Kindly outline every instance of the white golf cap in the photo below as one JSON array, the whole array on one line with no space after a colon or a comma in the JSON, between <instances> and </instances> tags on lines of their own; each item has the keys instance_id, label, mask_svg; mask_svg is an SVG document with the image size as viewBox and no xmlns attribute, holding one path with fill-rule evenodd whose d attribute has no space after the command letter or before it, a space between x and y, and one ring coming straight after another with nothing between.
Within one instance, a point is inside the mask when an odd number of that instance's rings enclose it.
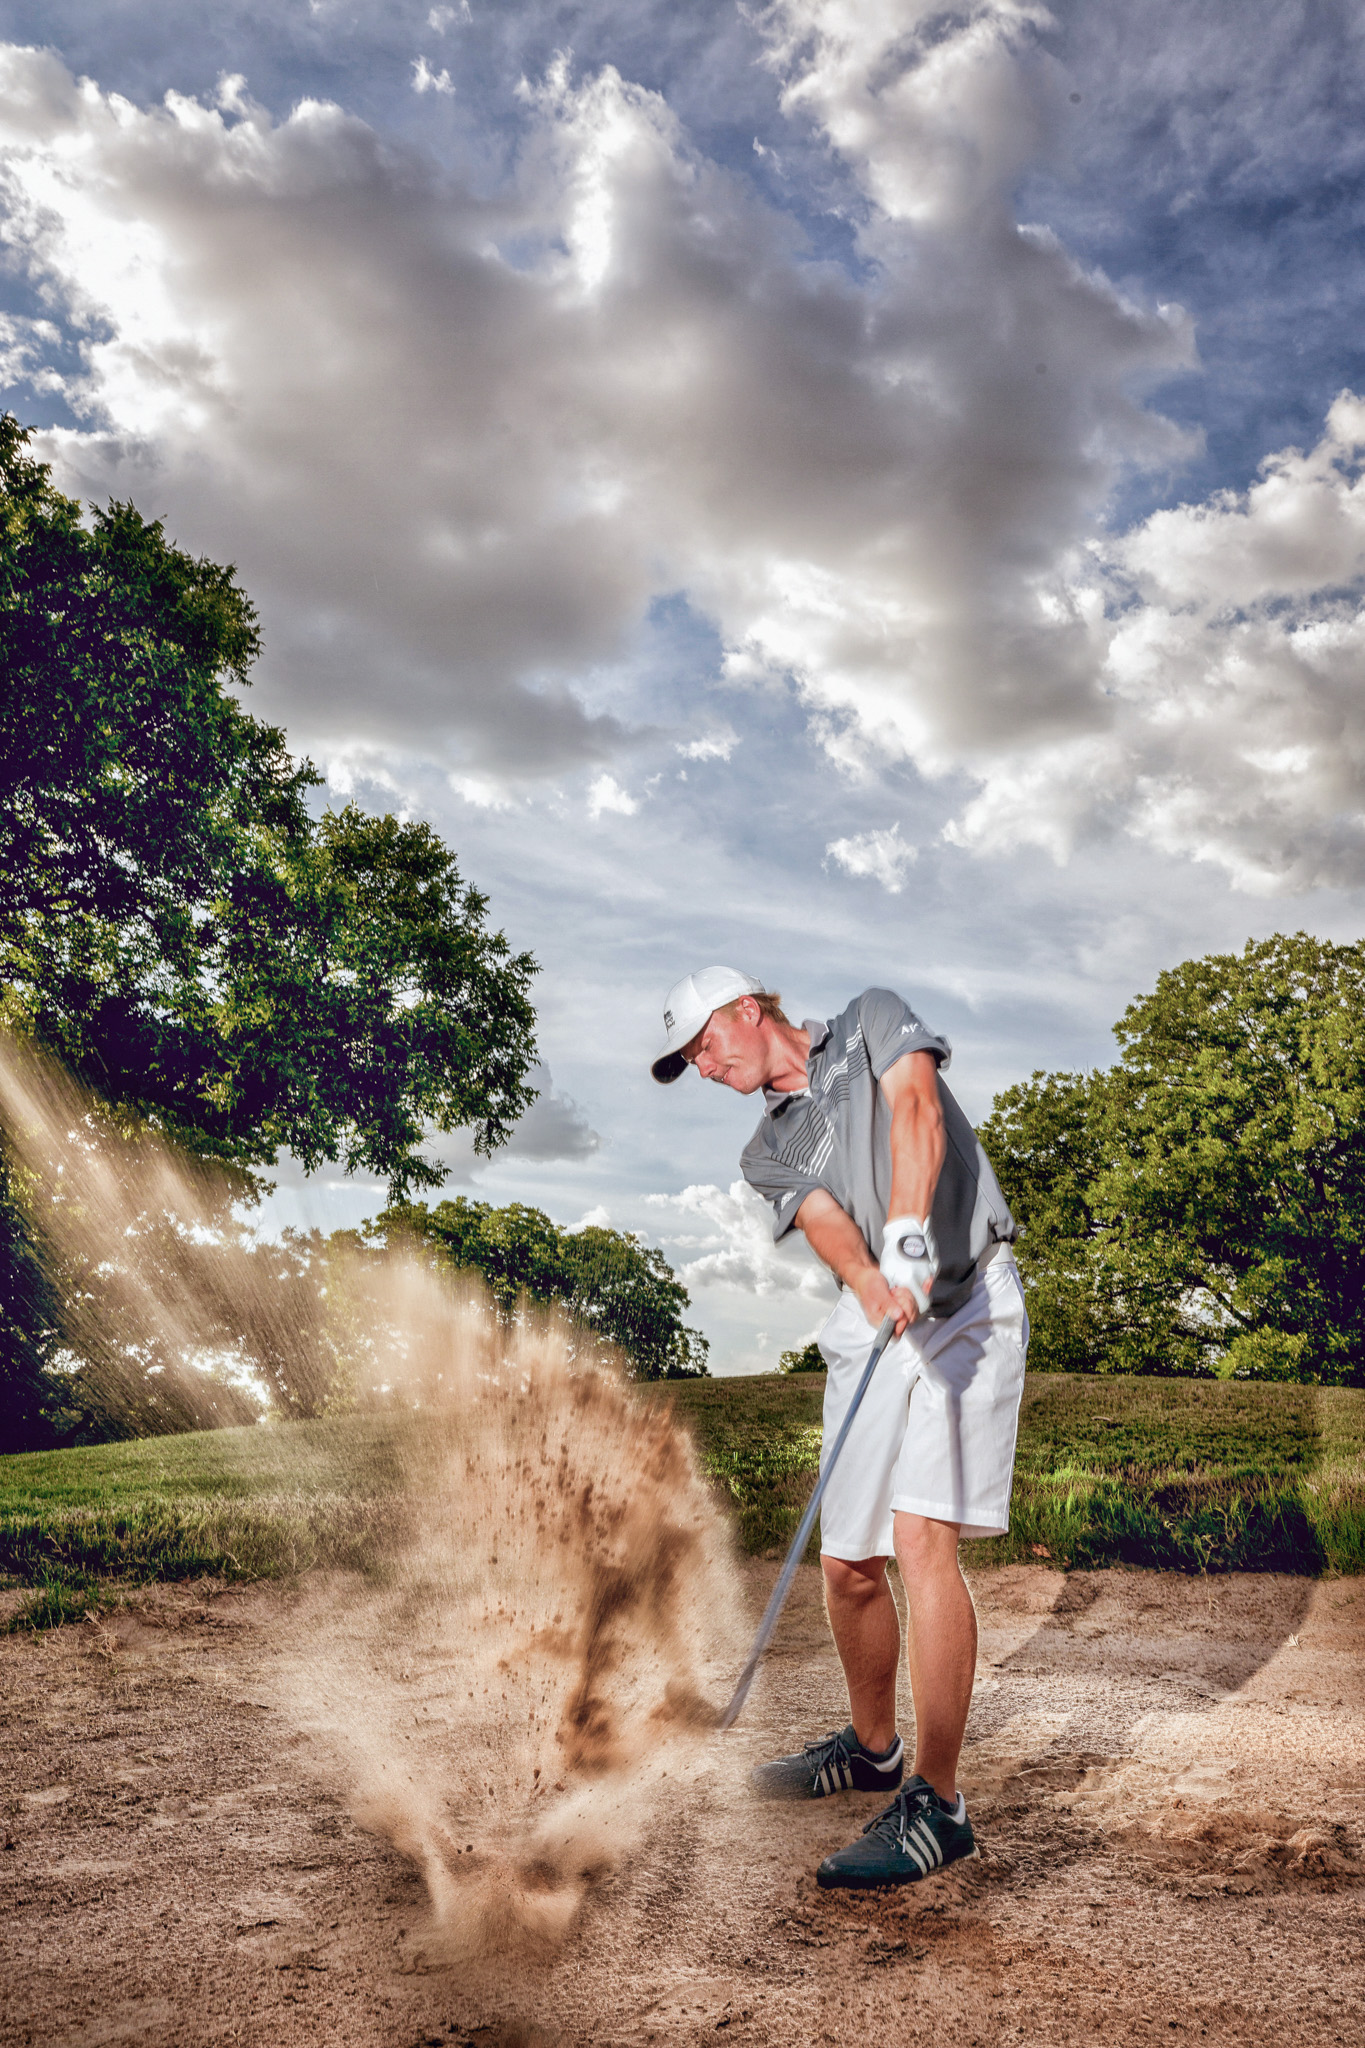
<instances>
[{"instance_id":1,"label":"white golf cap","mask_svg":"<svg viewBox=\"0 0 1365 2048\"><path fill-rule=\"evenodd\" d=\"M679 1078L686 1064L681 1049L700 1032L716 1009L744 995L765 994L764 983L750 976L725 966L711 966L680 979L669 991L664 1004L664 1020L667 1036L663 1048L651 1064L655 1080L667 1084Z\"/></svg>"}]
</instances>

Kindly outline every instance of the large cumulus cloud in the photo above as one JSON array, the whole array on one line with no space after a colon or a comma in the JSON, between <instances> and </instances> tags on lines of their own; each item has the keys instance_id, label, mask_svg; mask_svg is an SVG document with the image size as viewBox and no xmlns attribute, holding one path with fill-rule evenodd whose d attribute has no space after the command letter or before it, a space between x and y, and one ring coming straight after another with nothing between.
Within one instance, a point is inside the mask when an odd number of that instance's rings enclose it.
<instances>
[{"instance_id":1,"label":"large cumulus cloud","mask_svg":"<svg viewBox=\"0 0 1365 2048\"><path fill-rule=\"evenodd\" d=\"M1140 394L1194 357L1180 311L1138 305L1011 211L1020 172L1048 145L1065 92L1038 39L1045 12L1020 0L982 0L951 15L913 0L780 0L760 17L789 123L839 165L844 258L815 255L791 213L695 149L665 101L606 68L582 77L564 60L524 91L525 139L511 179L484 190L397 149L340 106L306 101L277 121L230 80L213 106L182 97L141 108L71 76L52 54L8 48L0 61L0 138L8 246L47 304L43 320L9 323L10 368L65 396L78 424L46 436L65 479L86 492L130 494L195 545L236 558L266 620L271 684L312 743L420 744L484 783L583 769L600 811L636 803L612 775L631 715L594 712L583 678L630 649L660 597L679 592L718 629L731 685L794 686L831 758L852 775L877 756L976 784L951 831L962 845L999 848L1034 839L1062 854L1100 820L1216 861L1256 887L1359 877L1362 792L1354 730L1354 415L1344 400L1314 455L1284 457L1246 497L1161 514L1122 539L1103 536L1103 510L1125 469L1174 463L1184 444ZM831 858L893 884L910 856L891 827L831 845Z\"/></svg>"},{"instance_id":2,"label":"large cumulus cloud","mask_svg":"<svg viewBox=\"0 0 1365 2048\"><path fill-rule=\"evenodd\" d=\"M380 732L444 729L466 754L525 772L610 753L615 737L571 692L572 677L621 648L659 593L681 589L721 627L736 673L789 672L819 711L934 763L948 763L1005 720L1025 732L1069 715L1075 659L1045 600L1059 555L1100 506L1117 461L1168 445L1126 383L1183 357L1181 326L1136 308L1010 219L1004 191L1040 114L1016 7L989 7L920 52L912 36L923 9L906 3L845 48L831 8L780 8L770 20L795 119L822 125L867 186L854 268L812 259L792 221L690 147L665 103L607 71L579 81L562 65L528 95L531 124L515 185L485 197L399 153L339 107L307 102L277 123L229 83L215 108L179 97L144 110L71 78L53 55L8 50L0 77L8 241L81 351L63 386L84 427L52 440L67 473L87 487L133 490L205 544L236 555L265 607L276 668L317 721Z\"/></svg>"},{"instance_id":3,"label":"large cumulus cloud","mask_svg":"<svg viewBox=\"0 0 1365 2048\"><path fill-rule=\"evenodd\" d=\"M981 792L951 831L964 845L1001 848L1032 840L1063 858L1097 816L1112 820L1173 854L1214 862L1243 887L1262 894L1326 884L1354 885L1365 875L1365 400L1344 392L1331 407L1321 440L1309 451L1290 448L1268 458L1250 490L1158 512L1124 536L1094 551L1090 573L1075 585L1074 602L1089 617L1107 723L1102 730L1000 757Z\"/></svg>"}]
</instances>

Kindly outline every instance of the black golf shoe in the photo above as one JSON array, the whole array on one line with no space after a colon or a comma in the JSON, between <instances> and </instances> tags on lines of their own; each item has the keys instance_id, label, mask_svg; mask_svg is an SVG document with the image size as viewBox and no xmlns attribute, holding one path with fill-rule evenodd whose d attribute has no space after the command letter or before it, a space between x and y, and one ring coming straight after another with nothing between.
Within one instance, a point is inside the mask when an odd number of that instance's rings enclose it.
<instances>
[{"instance_id":1,"label":"black golf shoe","mask_svg":"<svg viewBox=\"0 0 1365 2048\"><path fill-rule=\"evenodd\" d=\"M870 1822L859 1839L823 1860L816 1873L820 1888L870 1888L916 1882L940 1867L978 1854L963 1795L952 1806L943 1801L923 1778L913 1776L882 1813Z\"/></svg>"},{"instance_id":2,"label":"black golf shoe","mask_svg":"<svg viewBox=\"0 0 1365 2048\"><path fill-rule=\"evenodd\" d=\"M879 1755L863 1748L851 1723L842 1730L806 1747L801 1751L753 1769L749 1782L763 1798L798 1800L819 1798L845 1790L886 1792L898 1788L903 1776L904 1750L898 1735L888 1751Z\"/></svg>"}]
</instances>

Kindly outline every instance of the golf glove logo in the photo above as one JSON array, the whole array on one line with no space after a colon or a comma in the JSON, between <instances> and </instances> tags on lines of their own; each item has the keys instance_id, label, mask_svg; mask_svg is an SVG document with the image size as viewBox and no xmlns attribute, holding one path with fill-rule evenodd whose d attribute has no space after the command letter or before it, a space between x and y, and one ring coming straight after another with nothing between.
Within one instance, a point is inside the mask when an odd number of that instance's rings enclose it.
<instances>
[{"instance_id":1,"label":"golf glove logo","mask_svg":"<svg viewBox=\"0 0 1365 2048\"><path fill-rule=\"evenodd\" d=\"M934 1281L939 1271L939 1255L930 1220L912 1217L889 1218L884 1228L880 1270L891 1287L903 1287L910 1292L921 1314L927 1313Z\"/></svg>"}]
</instances>

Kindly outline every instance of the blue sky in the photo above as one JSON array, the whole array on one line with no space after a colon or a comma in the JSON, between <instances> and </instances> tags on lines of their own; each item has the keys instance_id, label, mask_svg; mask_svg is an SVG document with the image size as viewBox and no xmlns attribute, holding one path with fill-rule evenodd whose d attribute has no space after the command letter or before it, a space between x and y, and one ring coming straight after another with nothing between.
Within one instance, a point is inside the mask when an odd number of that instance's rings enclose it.
<instances>
[{"instance_id":1,"label":"blue sky","mask_svg":"<svg viewBox=\"0 0 1365 2048\"><path fill-rule=\"evenodd\" d=\"M1357 938L1365 879L1365 443L1361 231L1365 22L1347 5L977 4L578 6L44 4L0 14L0 371L68 489L130 496L188 546L235 560L261 609L267 645L253 697L349 796L431 818L516 943L537 952L546 1095L508 1153L486 1168L452 1146L452 1186L646 1230L686 1273L720 1369L757 1369L821 1320L824 1284L733 1187L753 1107L688 1079L664 1092L646 1074L667 983L711 959L744 966L820 1017L874 981L900 988L956 1046L951 1081L974 1116L1013 1078L1108 1058L1110 1023L1165 964L1286 926ZM283 1165L277 1212L330 1224L372 1212L378 1193Z\"/></svg>"}]
</instances>

